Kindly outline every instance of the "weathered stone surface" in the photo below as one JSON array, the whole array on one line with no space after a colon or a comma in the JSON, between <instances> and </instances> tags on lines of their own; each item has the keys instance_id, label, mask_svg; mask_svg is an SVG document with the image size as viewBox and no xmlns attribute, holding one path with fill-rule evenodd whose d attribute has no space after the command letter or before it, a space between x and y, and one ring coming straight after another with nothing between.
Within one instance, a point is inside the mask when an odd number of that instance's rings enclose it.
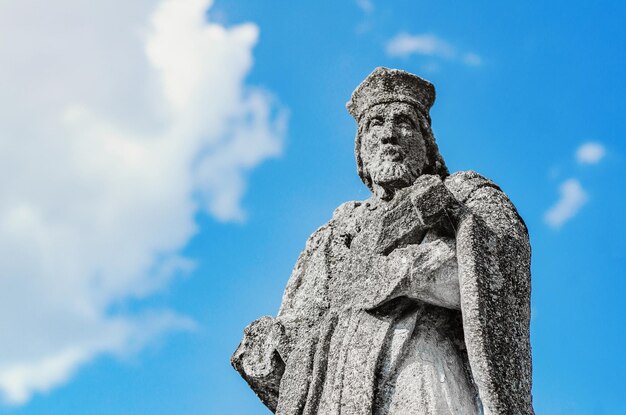
<instances>
[{"instance_id":1,"label":"weathered stone surface","mask_svg":"<svg viewBox=\"0 0 626 415\"><path fill-rule=\"evenodd\" d=\"M271 411L281 415L450 414L532 414L529 329L530 307L530 251L527 230L512 203L496 184L472 171L449 174L432 135L428 111L434 101L434 87L426 81L403 71L378 68L358 87L347 107L358 123L356 154L359 175L374 194L366 201L345 203L335 210L332 219L311 236L297 262L286 289L278 316L260 318L245 329L244 338L232 358L233 365Z\"/></svg>"}]
</instances>

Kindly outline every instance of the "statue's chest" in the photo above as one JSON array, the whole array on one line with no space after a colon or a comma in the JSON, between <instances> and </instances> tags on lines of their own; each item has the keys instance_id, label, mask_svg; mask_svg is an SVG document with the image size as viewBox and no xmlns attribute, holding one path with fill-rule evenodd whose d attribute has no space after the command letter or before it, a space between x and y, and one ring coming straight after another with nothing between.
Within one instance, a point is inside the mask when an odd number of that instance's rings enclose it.
<instances>
[{"instance_id":1,"label":"statue's chest","mask_svg":"<svg viewBox=\"0 0 626 415\"><path fill-rule=\"evenodd\" d=\"M328 260L332 279L353 270L354 262L374 255L374 247L371 241L373 237L372 230L379 222L377 212L377 207L373 207L367 202L362 204L358 204L354 209L342 212L335 217L332 222L332 234L327 252Z\"/></svg>"},{"instance_id":2,"label":"statue's chest","mask_svg":"<svg viewBox=\"0 0 626 415\"><path fill-rule=\"evenodd\" d=\"M341 212L332 221L332 235L327 248L327 262L330 280L329 291L332 302L341 307L351 304L360 297L366 296L375 291L385 277L382 267L388 254L395 248L420 242L427 230L421 223L408 198L385 204L372 204L365 202L346 212Z\"/></svg>"},{"instance_id":3,"label":"statue's chest","mask_svg":"<svg viewBox=\"0 0 626 415\"><path fill-rule=\"evenodd\" d=\"M410 244L420 243L429 228L423 226L416 210L410 200L404 194L400 194L397 198L389 202L372 202L356 203L354 208L340 212L332 221L332 238L329 251L331 263L342 266L349 266L355 260L362 261L366 258L378 255L386 256L396 248ZM341 264L348 260L350 264Z\"/></svg>"}]
</instances>

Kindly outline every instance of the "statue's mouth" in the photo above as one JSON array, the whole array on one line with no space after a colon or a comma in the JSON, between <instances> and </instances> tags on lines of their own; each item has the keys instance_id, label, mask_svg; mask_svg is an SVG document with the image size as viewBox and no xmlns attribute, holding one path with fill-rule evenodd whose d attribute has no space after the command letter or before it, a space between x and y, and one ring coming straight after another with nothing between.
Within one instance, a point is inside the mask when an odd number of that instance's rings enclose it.
<instances>
[{"instance_id":1,"label":"statue's mouth","mask_svg":"<svg viewBox=\"0 0 626 415\"><path fill-rule=\"evenodd\" d=\"M400 149L395 146L385 146L380 149L379 153L379 157L381 161L401 162L404 158L404 155L401 149Z\"/></svg>"}]
</instances>

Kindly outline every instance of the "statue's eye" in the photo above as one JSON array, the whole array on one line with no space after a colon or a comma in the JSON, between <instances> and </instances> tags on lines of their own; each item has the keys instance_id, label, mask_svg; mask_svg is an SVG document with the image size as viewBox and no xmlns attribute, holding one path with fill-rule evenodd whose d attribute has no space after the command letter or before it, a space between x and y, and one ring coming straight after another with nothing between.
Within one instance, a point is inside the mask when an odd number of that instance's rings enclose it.
<instances>
[{"instance_id":1,"label":"statue's eye","mask_svg":"<svg viewBox=\"0 0 626 415\"><path fill-rule=\"evenodd\" d=\"M384 123L383 122L382 118L378 117L375 117L370 120L370 127L379 126L380 126Z\"/></svg>"},{"instance_id":2,"label":"statue's eye","mask_svg":"<svg viewBox=\"0 0 626 415\"><path fill-rule=\"evenodd\" d=\"M409 119L405 117L401 117L398 122L401 127L406 128L413 128L415 127L413 122Z\"/></svg>"}]
</instances>

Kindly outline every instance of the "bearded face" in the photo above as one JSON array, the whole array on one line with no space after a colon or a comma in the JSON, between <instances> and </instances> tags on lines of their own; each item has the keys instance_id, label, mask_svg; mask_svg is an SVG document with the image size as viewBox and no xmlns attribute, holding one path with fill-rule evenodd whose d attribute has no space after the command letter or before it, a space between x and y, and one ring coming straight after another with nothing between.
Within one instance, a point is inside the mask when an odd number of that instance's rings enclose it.
<instances>
[{"instance_id":1,"label":"bearded face","mask_svg":"<svg viewBox=\"0 0 626 415\"><path fill-rule=\"evenodd\" d=\"M369 110L363 121L367 123L361 141L361 155L364 167L371 178L376 193L379 189L386 193L392 192L397 189L411 185L421 173L426 162L426 148L424 140L418 125L418 117L415 109L409 104L400 102L375 105Z\"/></svg>"}]
</instances>

